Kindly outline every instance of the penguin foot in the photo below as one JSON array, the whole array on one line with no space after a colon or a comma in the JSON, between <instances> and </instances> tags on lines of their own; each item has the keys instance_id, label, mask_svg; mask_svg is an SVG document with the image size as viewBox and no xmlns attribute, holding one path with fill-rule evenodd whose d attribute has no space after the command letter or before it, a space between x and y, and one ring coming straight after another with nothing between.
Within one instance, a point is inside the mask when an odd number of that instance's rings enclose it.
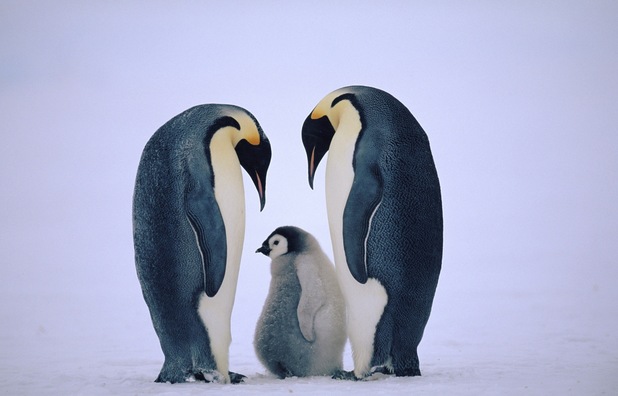
<instances>
[{"instance_id":1,"label":"penguin foot","mask_svg":"<svg viewBox=\"0 0 618 396\"><path fill-rule=\"evenodd\" d=\"M355 376L353 371L338 370L332 375L331 379L344 380L349 380L356 381L359 379Z\"/></svg>"},{"instance_id":2,"label":"penguin foot","mask_svg":"<svg viewBox=\"0 0 618 396\"><path fill-rule=\"evenodd\" d=\"M376 366L371 369L371 371L361 378L356 377L353 371L337 370L332 376L333 379L345 380L362 381L370 381L375 380L381 378L385 376L389 376L394 374L393 370L386 366Z\"/></svg>"},{"instance_id":3,"label":"penguin foot","mask_svg":"<svg viewBox=\"0 0 618 396\"><path fill-rule=\"evenodd\" d=\"M273 374L274 374L280 379L284 379L288 377L292 377L295 376L290 370L286 368L284 364L281 362L277 362L275 366L271 370Z\"/></svg>"},{"instance_id":4,"label":"penguin foot","mask_svg":"<svg viewBox=\"0 0 618 396\"><path fill-rule=\"evenodd\" d=\"M368 375L379 374L390 375L394 374L393 370L386 366L376 366L374 367L373 367L370 374Z\"/></svg>"},{"instance_id":5,"label":"penguin foot","mask_svg":"<svg viewBox=\"0 0 618 396\"><path fill-rule=\"evenodd\" d=\"M202 370L204 371L196 372L193 376L195 381L203 381L207 383L221 383L225 382L221 375L219 371L213 370ZM230 382L232 384L237 384L243 382L246 377L245 375L240 374L232 372L229 372Z\"/></svg>"},{"instance_id":6,"label":"penguin foot","mask_svg":"<svg viewBox=\"0 0 618 396\"><path fill-rule=\"evenodd\" d=\"M221 374L215 370L204 370L202 371L196 372L194 375L195 380L202 381L203 381L207 383L216 382L222 382Z\"/></svg>"},{"instance_id":7,"label":"penguin foot","mask_svg":"<svg viewBox=\"0 0 618 396\"><path fill-rule=\"evenodd\" d=\"M230 382L233 384L238 384L244 382L244 381L247 377L244 375L238 373L230 372L229 371Z\"/></svg>"},{"instance_id":8,"label":"penguin foot","mask_svg":"<svg viewBox=\"0 0 618 396\"><path fill-rule=\"evenodd\" d=\"M386 366L374 366L369 373L365 375L362 379L364 381L374 381L386 378L393 375L394 371L390 367Z\"/></svg>"}]
</instances>

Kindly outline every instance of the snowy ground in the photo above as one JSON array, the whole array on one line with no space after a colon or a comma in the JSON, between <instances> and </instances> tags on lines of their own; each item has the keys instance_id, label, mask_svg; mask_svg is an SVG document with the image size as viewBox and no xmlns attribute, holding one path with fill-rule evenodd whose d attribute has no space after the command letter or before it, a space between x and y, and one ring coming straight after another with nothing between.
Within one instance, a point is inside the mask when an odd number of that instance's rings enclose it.
<instances>
[{"instance_id":1,"label":"snowy ground","mask_svg":"<svg viewBox=\"0 0 618 396\"><path fill-rule=\"evenodd\" d=\"M275 2L185 2L172 8L163 2L35 2L7 0L0 3L0 384L1 395L205 394L268 394L615 395L618 388L618 179L618 111L618 32L616 4L608 0L586 3L558 1L505 3L438 1L424 6L406 2L315 1L307 4ZM432 315L420 349L422 378L387 378L355 383L316 378L278 380L265 374L252 349L253 330L268 288L268 259L252 253L275 227L292 223L313 233L330 256L330 242L324 204L324 169L319 167L314 192L307 185L305 156L300 139L301 123L315 104L330 91L349 84L372 85L393 93L409 107L429 135L442 186L445 224L444 264ZM246 178L247 230L232 326L231 369L249 377L243 385L153 383L163 360L134 271L131 229L131 197L137 163L145 142L161 124L192 105L211 102L239 104L254 113L272 142L273 158L268 176L266 209L259 214L257 195ZM352 369L350 350L345 353L345 368Z\"/></svg>"},{"instance_id":2,"label":"snowy ground","mask_svg":"<svg viewBox=\"0 0 618 396\"><path fill-rule=\"evenodd\" d=\"M1 335L3 354L0 364L3 394L81 394L85 395L126 394L202 394L205 390L216 389L218 394L316 394L341 394L352 392L359 394L545 395L550 394L577 395L615 395L618 345L615 334L618 318L614 303L616 291L583 286L581 290L539 290L535 287L518 284L501 290L472 290L456 285L457 281L446 275L439 291L433 314L420 350L423 376L412 378L381 378L374 381L353 383L322 378L295 378L280 380L268 375L257 361L251 345L254 325L262 303L256 298L239 292L233 323L234 338L231 354L232 369L248 376L246 383L238 385L191 383L174 385L153 383L163 360L138 292L102 294L95 299L84 294L76 295L70 292L15 294L3 293L2 322L13 324L10 328L3 326ZM6 303L20 301L22 309L12 310ZM352 368L349 349L346 353L346 367Z\"/></svg>"}]
</instances>

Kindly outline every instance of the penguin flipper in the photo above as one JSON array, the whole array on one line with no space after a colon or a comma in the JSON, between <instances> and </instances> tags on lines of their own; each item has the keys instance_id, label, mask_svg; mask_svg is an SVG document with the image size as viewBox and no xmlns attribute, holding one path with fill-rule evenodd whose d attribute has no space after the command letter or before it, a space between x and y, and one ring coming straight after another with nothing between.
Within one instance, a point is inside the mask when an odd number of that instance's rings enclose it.
<instances>
[{"instance_id":1,"label":"penguin flipper","mask_svg":"<svg viewBox=\"0 0 618 396\"><path fill-rule=\"evenodd\" d=\"M382 185L379 173L376 168L374 171L365 170L364 172L356 172L354 180L347 200L343 215L343 241L347 264L351 273L355 280L362 284L366 283L368 278L366 246L372 218L379 206L382 196Z\"/></svg>"},{"instance_id":2,"label":"penguin flipper","mask_svg":"<svg viewBox=\"0 0 618 396\"><path fill-rule=\"evenodd\" d=\"M301 293L297 309L297 313L300 329L303 336L307 341L312 342L315 340L315 318L318 311L325 303L325 297L323 292L321 292L321 282L317 272L317 268L310 263L302 263L302 258L297 265L297 271L299 282L301 286Z\"/></svg>"},{"instance_id":3,"label":"penguin flipper","mask_svg":"<svg viewBox=\"0 0 618 396\"><path fill-rule=\"evenodd\" d=\"M227 247L225 225L212 189L204 188L206 180L197 180L187 193L186 198L186 206L187 216L196 236L198 247L202 258L204 282L204 291L208 297L215 297L223 281L226 269ZM193 172L194 178L199 176Z\"/></svg>"}]
</instances>

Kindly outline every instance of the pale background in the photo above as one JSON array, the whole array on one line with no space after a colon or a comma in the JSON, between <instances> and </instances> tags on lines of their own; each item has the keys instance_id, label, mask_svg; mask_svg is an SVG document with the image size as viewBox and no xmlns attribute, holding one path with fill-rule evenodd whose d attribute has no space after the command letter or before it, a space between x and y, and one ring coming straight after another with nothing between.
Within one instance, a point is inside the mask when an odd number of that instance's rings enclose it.
<instances>
[{"instance_id":1,"label":"pale background","mask_svg":"<svg viewBox=\"0 0 618 396\"><path fill-rule=\"evenodd\" d=\"M613 1L423 2L357 1L291 2L142 2L0 1L0 327L0 392L8 394L201 394L211 388L223 393L329 392L451 394L611 394L618 386L618 259L618 72L618 7ZM268 258L252 253L276 226L293 223L313 233L332 258L325 210L323 165L318 171L314 192L308 187L305 155L300 138L301 124L316 103L330 91L351 84L371 85L390 92L408 106L429 135L442 186L445 226L443 270L433 311L420 352L422 377L359 383L338 382L325 379L275 379L265 375L252 350L252 333L269 285ZM179 386L152 384L163 360L134 271L130 205L135 174L143 145L159 126L185 109L201 103L234 103L255 114L272 143L273 157L267 181L267 207L260 214L257 193L246 177L247 233L233 320L231 369L250 376L247 384L236 386L189 384ZM345 368L352 369L348 349Z\"/></svg>"}]
</instances>

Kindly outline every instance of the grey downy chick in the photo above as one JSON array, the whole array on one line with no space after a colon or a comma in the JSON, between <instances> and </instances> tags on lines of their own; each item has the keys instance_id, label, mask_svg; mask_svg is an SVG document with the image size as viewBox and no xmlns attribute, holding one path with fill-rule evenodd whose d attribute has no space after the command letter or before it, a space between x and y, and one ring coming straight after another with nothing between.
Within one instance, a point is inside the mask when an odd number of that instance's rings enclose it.
<instances>
[{"instance_id":1,"label":"grey downy chick","mask_svg":"<svg viewBox=\"0 0 618 396\"><path fill-rule=\"evenodd\" d=\"M342 361L346 338L345 303L336 276L333 265L321 248L318 242L312 235L297 227L283 226L273 231L257 251L271 258L271 280L268 295L257 323L254 340L254 345L257 356L263 365L271 372L280 378L295 376L300 377L309 376L332 375L342 369Z\"/></svg>"}]
</instances>

